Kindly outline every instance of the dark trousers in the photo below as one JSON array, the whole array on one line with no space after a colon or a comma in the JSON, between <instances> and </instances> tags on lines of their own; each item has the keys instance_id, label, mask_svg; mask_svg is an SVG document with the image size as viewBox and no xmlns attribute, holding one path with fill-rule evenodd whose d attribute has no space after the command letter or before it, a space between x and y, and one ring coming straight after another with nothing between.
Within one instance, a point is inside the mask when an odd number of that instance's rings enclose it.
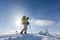
<instances>
[{"instance_id":1,"label":"dark trousers","mask_svg":"<svg viewBox=\"0 0 60 40\"><path fill-rule=\"evenodd\" d=\"M20 33L23 34L23 31L25 35L27 32L27 24L24 24L24 27Z\"/></svg>"}]
</instances>

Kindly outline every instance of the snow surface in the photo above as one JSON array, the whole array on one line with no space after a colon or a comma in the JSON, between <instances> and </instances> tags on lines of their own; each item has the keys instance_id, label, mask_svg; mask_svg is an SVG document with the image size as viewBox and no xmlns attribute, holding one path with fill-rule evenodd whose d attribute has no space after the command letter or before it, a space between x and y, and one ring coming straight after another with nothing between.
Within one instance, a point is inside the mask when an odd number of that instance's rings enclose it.
<instances>
[{"instance_id":1,"label":"snow surface","mask_svg":"<svg viewBox=\"0 0 60 40\"><path fill-rule=\"evenodd\" d=\"M60 37L58 36L46 36L38 34L11 34L7 35L0 35L0 40L60 40Z\"/></svg>"}]
</instances>

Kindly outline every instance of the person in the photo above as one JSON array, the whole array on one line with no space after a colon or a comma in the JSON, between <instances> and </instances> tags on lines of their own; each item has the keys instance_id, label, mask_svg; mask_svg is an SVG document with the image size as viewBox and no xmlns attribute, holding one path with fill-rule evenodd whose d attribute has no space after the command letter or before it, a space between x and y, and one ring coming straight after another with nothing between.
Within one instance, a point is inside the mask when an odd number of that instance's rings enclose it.
<instances>
[{"instance_id":1,"label":"person","mask_svg":"<svg viewBox=\"0 0 60 40\"><path fill-rule=\"evenodd\" d=\"M24 31L24 34L27 34L27 27L29 24L29 20L28 22L29 18L30 17L23 16L21 21L24 26L24 27L20 33L21 34L23 34Z\"/></svg>"}]
</instances>

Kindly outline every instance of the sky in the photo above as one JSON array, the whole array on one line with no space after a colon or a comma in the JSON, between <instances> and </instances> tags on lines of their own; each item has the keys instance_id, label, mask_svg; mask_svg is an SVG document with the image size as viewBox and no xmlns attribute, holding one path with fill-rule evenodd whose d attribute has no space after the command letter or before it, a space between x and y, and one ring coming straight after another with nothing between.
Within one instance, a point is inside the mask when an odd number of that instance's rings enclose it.
<instances>
[{"instance_id":1,"label":"sky","mask_svg":"<svg viewBox=\"0 0 60 40\"><path fill-rule=\"evenodd\" d=\"M20 21L23 15L25 15L30 18L29 21L30 21L30 25L28 27L28 32L35 33L36 32L37 33L41 31L46 31L44 30L48 28L49 32L56 32L60 33L60 1L58 0L0 0L0 33L5 33L10 32L19 31L19 32L23 29L23 25L19 22L22 22Z\"/></svg>"}]
</instances>

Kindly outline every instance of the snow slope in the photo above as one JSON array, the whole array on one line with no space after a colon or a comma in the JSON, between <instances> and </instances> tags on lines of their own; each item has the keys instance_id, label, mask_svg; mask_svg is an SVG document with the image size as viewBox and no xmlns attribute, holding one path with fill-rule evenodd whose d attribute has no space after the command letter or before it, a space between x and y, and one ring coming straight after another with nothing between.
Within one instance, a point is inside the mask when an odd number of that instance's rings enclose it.
<instances>
[{"instance_id":1,"label":"snow slope","mask_svg":"<svg viewBox=\"0 0 60 40\"><path fill-rule=\"evenodd\" d=\"M41 37L36 35L30 34L16 34L12 35L4 35L0 36L0 40L41 40Z\"/></svg>"},{"instance_id":2,"label":"snow slope","mask_svg":"<svg viewBox=\"0 0 60 40\"><path fill-rule=\"evenodd\" d=\"M55 36L46 36L38 34L11 34L7 35L2 35L0 36L0 40L60 40L60 39L59 39Z\"/></svg>"}]
</instances>

